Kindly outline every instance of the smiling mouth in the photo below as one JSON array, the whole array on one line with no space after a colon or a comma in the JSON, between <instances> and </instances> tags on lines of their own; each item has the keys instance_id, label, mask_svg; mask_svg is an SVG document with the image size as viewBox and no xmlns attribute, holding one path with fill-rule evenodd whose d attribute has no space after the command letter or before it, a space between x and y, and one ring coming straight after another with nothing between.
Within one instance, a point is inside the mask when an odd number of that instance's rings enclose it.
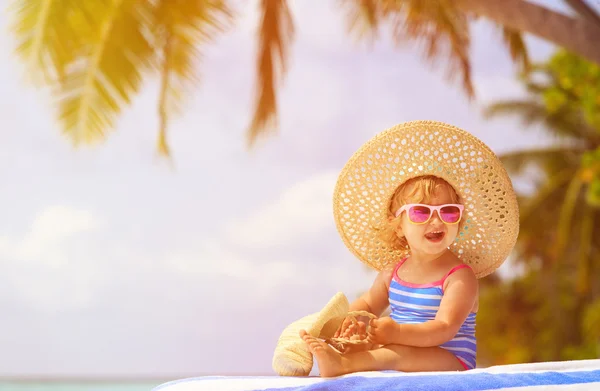
<instances>
[{"instance_id":1,"label":"smiling mouth","mask_svg":"<svg viewBox=\"0 0 600 391\"><path fill-rule=\"evenodd\" d=\"M432 232L425 234L425 238L430 241L433 242L438 242L442 241L445 235L445 233L441 231L435 231L437 232Z\"/></svg>"}]
</instances>

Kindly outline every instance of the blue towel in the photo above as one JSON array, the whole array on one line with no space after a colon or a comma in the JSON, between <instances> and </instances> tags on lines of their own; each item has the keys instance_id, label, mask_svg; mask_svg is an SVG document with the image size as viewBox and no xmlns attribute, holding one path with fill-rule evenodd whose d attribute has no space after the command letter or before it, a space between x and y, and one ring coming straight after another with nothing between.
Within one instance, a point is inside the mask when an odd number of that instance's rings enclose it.
<instances>
[{"instance_id":1,"label":"blue towel","mask_svg":"<svg viewBox=\"0 0 600 391\"><path fill-rule=\"evenodd\" d=\"M458 372L406 373L391 371L369 372L357 373L329 379L316 377L245 376L207 376L175 380L156 387L153 391L330 391L376 391L400 391L404 390L417 391L482 391L486 390L509 391L522 391L532 386L532 391L545 390L544 386L551 386L551 391L600 391L600 360L581 360L575 361L537 363L497 366Z\"/></svg>"},{"instance_id":2,"label":"blue towel","mask_svg":"<svg viewBox=\"0 0 600 391\"><path fill-rule=\"evenodd\" d=\"M548 385L568 385L600 382L600 370L594 371L558 372L497 374L481 373L459 377L448 375L425 375L397 377L352 377L332 379L324 382L303 386L296 386L284 388L268 388L260 391L318 391L341 390L368 391L462 391L498 390L505 388Z\"/></svg>"}]
</instances>

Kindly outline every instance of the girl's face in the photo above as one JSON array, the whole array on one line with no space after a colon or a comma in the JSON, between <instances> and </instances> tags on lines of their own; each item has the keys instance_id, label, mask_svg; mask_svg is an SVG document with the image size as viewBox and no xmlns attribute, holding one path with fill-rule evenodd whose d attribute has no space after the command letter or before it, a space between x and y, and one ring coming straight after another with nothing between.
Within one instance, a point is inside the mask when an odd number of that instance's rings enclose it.
<instances>
[{"instance_id":1,"label":"girl's face","mask_svg":"<svg viewBox=\"0 0 600 391\"><path fill-rule=\"evenodd\" d=\"M421 253L429 255L436 255L445 251L455 240L459 230L460 224L445 224L440 218L437 211L433 211L430 219L427 223L418 225L410 222L405 210L401 215L400 225L397 234L405 237L410 247L411 253ZM445 204L454 204L453 200L451 196L450 189L446 186L442 186L433 194L432 198L419 203L435 206Z\"/></svg>"}]
</instances>

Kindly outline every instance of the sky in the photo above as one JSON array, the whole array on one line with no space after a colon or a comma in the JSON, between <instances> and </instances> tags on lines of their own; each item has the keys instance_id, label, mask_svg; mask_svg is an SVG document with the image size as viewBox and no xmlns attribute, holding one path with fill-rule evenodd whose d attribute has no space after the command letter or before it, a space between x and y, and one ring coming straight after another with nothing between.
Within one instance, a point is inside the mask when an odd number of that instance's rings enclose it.
<instances>
[{"instance_id":1,"label":"sky","mask_svg":"<svg viewBox=\"0 0 600 391\"><path fill-rule=\"evenodd\" d=\"M318 310L339 290L352 299L371 285L374 275L346 250L335 229L332 214L332 193L337 175L351 154L376 133L405 120L426 119L445 121L470 131L498 153L540 145L540 129L524 129L515 118L484 120L481 111L486 101L523 96L507 51L501 46L499 31L482 20L474 26L473 73L478 100L469 103L459 84L446 81L445 69L427 64L414 44L396 48L384 33L373 47L355 42L346 32L345 20L335 1L290 1L297 26L290 67L279 97L280 115L278 131L250 150L245 145L245 132L252 116L257 1L243 2L239 24L205 50L200 85L187 103L187 111L171 123L169 135L173 162L157 157L155 146L158 124L156 111L158 83L151 79L102 144L74 149L56 121L51 97L26 83L23 67L13 54L7 13L0 13L0 165L2 217L0 221L0 312L2 316L0 339L0 376L27 377L176 377L206 374L272 374L271 359L279 334L289 323ZM528 37L532 58L542 60L552 52L552 46Z\"/></svg>"}]
</instances>

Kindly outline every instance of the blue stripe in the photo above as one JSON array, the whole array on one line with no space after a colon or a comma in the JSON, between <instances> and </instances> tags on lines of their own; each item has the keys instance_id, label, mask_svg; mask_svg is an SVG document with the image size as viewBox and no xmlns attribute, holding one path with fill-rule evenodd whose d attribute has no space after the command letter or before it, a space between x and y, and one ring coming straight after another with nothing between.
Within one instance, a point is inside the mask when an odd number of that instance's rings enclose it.
<instances>
[{"instance_id":1,"label":"blue stripe","mask_svg":"<svg viewBox=\"0 0 600 391\"><path fill-rule=\"evenodd\" d=\"M471 369L475 368L476 364L476 360L473 356L468 354L468 353L459 352L453 353L454 355L460 358L462 362L464 362L467 366L467 367Z\"/></svg>"},{"instance_id":2,"label":"blue stripe","mask_svg":"<svg viewBox=\"0 0 600 391\"><path fill-rule=\"evenodd\" d=\"M426 321L435 319L435 315L427 316L420 316L416 317L416 316L405 315L399 313L391 315L391 317L395 319L399 319L405 321L409 321L413 320L418 321Z\"/></svg>"},{"instance_id":3,"label":"blue stripe","mask_svg":"<svg viewBox=\"0 0 600 391\"><path fill-rule=\"evenodd\" d=\"M423 288L425 287L411 287L405 286L392 279L388 293L391 309L390 317L395 321L401 324L406 323L417 324L435 319L441 302L441 298L436 298L443 296L442 288L438 286ZM468 337L470 341L459 341L451 340L440 346L454 354L455 356L460 357L465 364L471 368L475 367L476 359L476 354L465 352L454 352L452 348L467 348L476 352L476 340L475 336L476 314L471 312L461 326L457 334L454 338L464 337ZM433 298L411 297L406 294L418 293L419 295L434 296ZM407 305L422 306L432 307L432 309L409 308Z\"/></svg>"},{"instance_id":4,"label":"blue stripe","mask_svg":"<svg viewBox=\"0 0 600 391\"><path fill-rule=\"evenodd\" d=\"M441 287L437 286L424 288L421 287L417 288L413 288L402 285L393 279L392 278L390 286L397 290L399 290L407 292L416 292L418 289L418 293L436 295L443 295L443 293Z\"/></svg>"},{"instance_id":5,"label":"blue stripe","mask_svg":"<svg viewBox=\"0 0 600 391\"><path fill-rule=\"evenodd\" d=\"M396 307L393 312L392 314L407 318L422 318L431 319L435 318L436 314L436 312L430 313L432 312L426 312L424 311L420 313L415 313L413 309L411 308L400 308Z\"/></svg>"},{"instance_id":6,"label":"blue stripe","mask_svg":"<svg viewBox=\"0 0 600 391\"><path fill-rule=\"evenodd\" d=\"M600 381L600 370L593 371L551 372L512 373L500 374L481 373L454 375L439 374L435 375L416 375L397 377L367 377L355 376L336 378L313 384L282 388L268 388L260 387L260 390L269 391L310 391L343 390L370 391L389 390L400 391L404 390L417 391L462 391L467 390L472 391L495 390L503 388L550 385L586 384ZM258 389L248 389L248 391L258 391Z\"/></svg>"},{"instance_id":7,"label":"blue stripe","mask_svg":"<svg viewBox=\"0 0 600 391\"><path fill-rule=\"evenodd\" d=\"M424 316L435 316L439 309L417 309L413 308L405 307L400 304L391 303L391 307L393 311L406 315L417 317Z\"/></svg>"},{"instance_id":8,"label":"blue stripe","mask_svg":"<svg viewBox=\"0 0 600 391\"><path fill-rule=\"evenodd\" d=\"M424 312L416 314L412 311L407 311L413 309L394 308L393 314L398 315L398 316L411 319L414 318L423 318L429 320L434 319L436 315L436 313L432 313Z\"/></svg>"},{"instance_id":9,"label":"blue stripe","mask_svg":"<svg viewBox=\"0 0 600 391\"><path fill-rule=\"evenodd\" d=\"M474 369L476 365L476 360L473 356L468 354L469 353L454 352L450 352L459 358L461 362L462 362L467 365L468 369Z\"/></svg>"},{"instance_id":10,"label":"blue stripe","mask_svg":"<svg viewBox=\"0 0 600 391\"><path fill-rule=\"evenodd\" d=\"M473 338L469 341L465 341L459 340L460 341L451 340L441 345L440 346L452 348L467 348L473 350L475 352L477 347L475 342L475 338Z\"/></svg>"},{"instance_id":11,"label":"blue stripe","mask_svg":"<svg viewBox=\"0 0 600 391\"><path fill-rule=\"evenodd\" d=\"M433 299L419 298L407 296L390 292L390 300L412 304L430 306L435 307L439 307L441 300L439 299Z\"/></svg>"}]
</instances>

